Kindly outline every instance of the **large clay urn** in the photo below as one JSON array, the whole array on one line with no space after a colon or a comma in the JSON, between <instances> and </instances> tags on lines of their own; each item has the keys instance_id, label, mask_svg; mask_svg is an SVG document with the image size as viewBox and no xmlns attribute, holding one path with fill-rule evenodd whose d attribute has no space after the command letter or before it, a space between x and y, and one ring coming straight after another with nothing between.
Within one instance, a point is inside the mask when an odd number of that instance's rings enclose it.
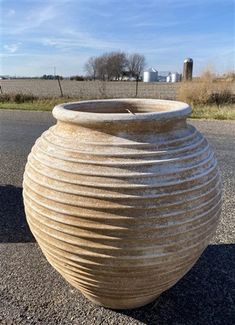
<instances>
[{"instance_id":1,"label":"large clay urn","mask_svg":"<svg viewBox=\"0 0 235 325\"><path fill-rule=\"evenodd\" d=\"M27 220L31 230L50 264L72 285L77 288L89 299L97 304L116 309L134 308L148 303L172 286L189 271L207 246L218 223L221 206L221 179L214 154L204 136L185 120L192 110L187 104L175 101L140 99L117 99L69 103L56 106L53 110L53 115L57 120L57 124L53 126L36 141L29 156L24 175L23 192Z\"/></svg>"}]
</instances>

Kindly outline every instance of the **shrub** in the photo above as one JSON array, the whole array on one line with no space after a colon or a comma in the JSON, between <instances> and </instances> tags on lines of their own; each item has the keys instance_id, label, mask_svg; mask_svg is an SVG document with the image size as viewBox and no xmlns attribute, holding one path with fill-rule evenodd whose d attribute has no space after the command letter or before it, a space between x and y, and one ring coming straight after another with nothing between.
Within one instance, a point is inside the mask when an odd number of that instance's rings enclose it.
<instances>
[{"instance_id":1,"label":"shrub","mask_svg":"<svg viewBox=\"0 0 235 325\"><path fill-rule=\"evenodd\" d=\"M70 80L83 81L86 79L82 76L76 75L78 76L72 76L71 75Z\"/></svg>"},{"instance_id":2,"label":"shrub","mask_svg":"<svg viewBox=\"0 0 235 325\"><path fill-rule=\"evenodd\" d=\"M37 96L31 94L15 93L17 94L12 93L10 94L0 94L0 102L12 102L19 103L32 102L39 99Z\"/></svg>"},{"instance_id":3,"label":"shrub","mask_svg":"<svg viewBox=\"0 0 235 325\"><path fill-rule=\"evenodd\" d=\"M0 102L7 102L11 101L11 95L9 94L0 94Z\"/></svg>"},{"instance_id":4,"label":"shrub","mask_svg":"<svg viewBox=\"0 0 235 325\"><path fill-rule=\"evenodd\" d=\"M235 80L235 72L233 71L229 71L231 72L227 72L224 76L225 80L232 82L234 82Z\"/></svg>"},{"instance_id":5,"label":"shrub","mask_svg":"<svg viewBox=\"0 0 235 325\"><path fill-rule=\"evenodd\" d=\"M211 105L215 104L218 106L225 104L230 104L235 103L235 97L231 89L232 82L222 81L216 81L214 74L209 71L205 71L199 79L192 81L182 82L179 87L178 94L178 99L182 101L186 102L192 105Z\"/></svg>"},{"instance_id":6,"label":"shrub","mask_svg":"<svg viewBox=\"0 0 235 325\"><path fill-rule=\"evenodd\" d=\"M33 101L38 99L38 97L34 95L30 94L29 94L18 93L14 95L14 101L17 103L34 102Z\"/></svg>"}]
</instances>

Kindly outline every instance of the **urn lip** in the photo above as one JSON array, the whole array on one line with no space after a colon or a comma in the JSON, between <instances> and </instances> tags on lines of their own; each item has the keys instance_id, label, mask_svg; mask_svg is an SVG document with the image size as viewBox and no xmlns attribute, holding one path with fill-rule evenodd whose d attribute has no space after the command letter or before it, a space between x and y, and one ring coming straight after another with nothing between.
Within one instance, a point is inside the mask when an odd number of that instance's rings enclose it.
<instances>
[{"instance_id":1,"label":"urn lip","mask_svg":"<svg viewBox=\"0 0 235 325\"><path fill-rule=\"evenodd\" d=\"M125 122L144 121L160 121L176 119L183 119L190 115L192 111L191 107L186 103L178 101L157 99L135 98L123 98L119 99L112 99L90 100L64 103L55 106L52 112L53 115L57 120L71 123L80 124Z\"/></svg>"}]
</instances>

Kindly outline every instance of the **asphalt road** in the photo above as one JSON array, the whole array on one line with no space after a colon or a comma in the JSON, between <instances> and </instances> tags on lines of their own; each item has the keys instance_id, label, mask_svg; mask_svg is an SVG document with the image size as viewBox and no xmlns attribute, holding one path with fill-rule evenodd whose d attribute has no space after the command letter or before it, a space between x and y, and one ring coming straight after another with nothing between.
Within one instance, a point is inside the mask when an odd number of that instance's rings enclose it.
<instances>
[{"instance_id":1,"label":"asphalt road","mask_svg":"<svg viewBox=\"0 0 235 325\"><path fill-rule=\"evenodd\" d=\"M211 243L202 256L190 272L172 288L160 296L156 301L139 309L123 311L115 311L95 306L87 300L75 289L68 285L55 270L47 262L34 240L26 224L22 201L22 176L27 156L36 138L54 122L49 112L0 111L0 324L88 324L181 324L214 324L222 324L229 325L235 323L235 247L234 218L235 194L235 123L220 121L190 121L207 136L217 154L224 178L224 206L220 225Z\"/></svg>"}]
</instances>

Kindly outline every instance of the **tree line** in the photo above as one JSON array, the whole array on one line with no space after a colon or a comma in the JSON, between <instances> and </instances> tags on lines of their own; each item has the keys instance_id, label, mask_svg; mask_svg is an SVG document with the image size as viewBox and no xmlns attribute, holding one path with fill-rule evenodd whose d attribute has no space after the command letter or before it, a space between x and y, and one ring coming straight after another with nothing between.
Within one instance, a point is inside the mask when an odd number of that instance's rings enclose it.
<instances>
[{"instance_id":1,"label":"tree line","mask_svg":"<svg viewBox=\"0 0 235 325\"><path fill-rule=\"evenodd\" d=\"M143 70L146 65L146 61L145 56L139 53L135 53L129 54L119 51L114 52L106 53L99 56L89 58L85 65L85 71L87 74L87 76L94 80L121 80L125 77L132 78L139 80L141 74Z\"/></svg>"}]
</instances>

